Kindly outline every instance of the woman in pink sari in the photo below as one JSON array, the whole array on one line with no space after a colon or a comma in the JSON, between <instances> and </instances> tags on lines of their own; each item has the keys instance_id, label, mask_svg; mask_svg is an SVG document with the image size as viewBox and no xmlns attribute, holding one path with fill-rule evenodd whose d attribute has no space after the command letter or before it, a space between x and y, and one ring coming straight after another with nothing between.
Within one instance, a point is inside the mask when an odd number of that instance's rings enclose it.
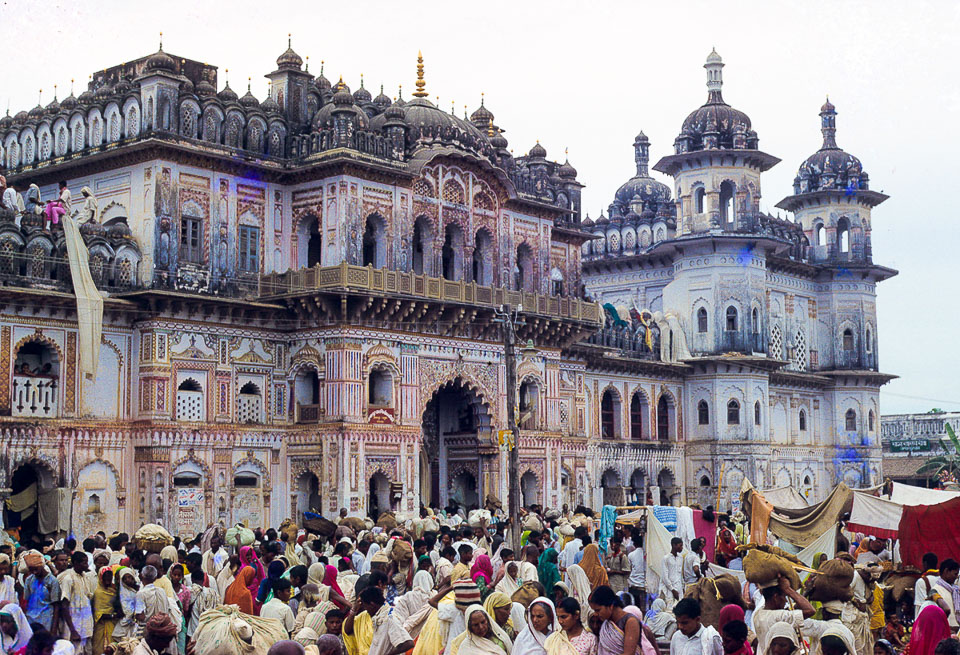
<instances>
[{"instance_id":1,"label":"woman in pink sari","mask_svg":"<svg viewBox=\"0 0 960 655\"><path fill-rule=\"evenodd\" d=\"M260 584L267 575L262 564L251 546L244 546L240 548L239 557L241 566L240 570L247 566L251 567L254 571L254 575L252 583L247 587L251 594L253 601L254 614L259 616L260 606L256 599L258 594Z\"/></svg>"},{"instance_id":2,"label":"woman in pink sari","mask_svg":"<svg viewBox=\"0 0 960 655\"><path fill-rule=\"evenodd\" d=\"M598 655L660 655L655 637L636 615L625 611L616 593L607 585L595 588L590 597L590 605L597 617L603 621L598 640Z\"/></svg>"},{"instance_id":3,"label":"woman in pink sari","mask_svg":"<svg viewBox=\"0 0 960 655\"><path fill-rule=\"evenodd\" d=\"M904 651L904 655L934 655L936 647L941 641L952 637L946 613L940 607L931 603L922 609L913 625L909 643Z\"/></svg>"}]
</instances>

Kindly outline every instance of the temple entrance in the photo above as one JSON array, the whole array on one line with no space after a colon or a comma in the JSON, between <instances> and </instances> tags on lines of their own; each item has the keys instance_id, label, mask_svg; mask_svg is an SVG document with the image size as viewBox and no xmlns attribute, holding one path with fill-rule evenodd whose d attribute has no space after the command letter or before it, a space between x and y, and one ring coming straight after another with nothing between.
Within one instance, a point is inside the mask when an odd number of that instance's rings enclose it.
<instances>
[{"instance_id":1,"label":"temple entrance","mask_svg":"<svg viewBox=\"0 0 960 655\"><path fill-rule=\"evenodd\" d=\"M393 509L390 497L390 483L386 476L381 472L377 472L370 477L369 484L369 491L368 514L372 520L376 521L382 512Z\"/></svg>"},{"instance_id":2,"label":"temple entrance","mask_svg":"<svg viewBox=\"0 0 960 655\"><path fill-rule=\"evenodd\" d=\"M426 406L422 419L422 443L420 468L421 488L421 502L426 506L438 508L455 504L469 509L481 505L483 492L482 481L479 477L481 466L478 450L480 443L490 439L490 414L477 393L458 377L437 389Z\"/></svg>"},{"instance_id":3,"label":"temple entrance","mask_svg":"<svg viewBox=\"0 0 960 655\"><path fill-rule=\"evenodd\" d=\"M539 484L536 476L532 471L528 471L521 476L521 495L524 508L538 503L539 497Z\"/></svg>"},{"instance_id":4,"label":"temple entrance","mask_svg":"<svg viewBox=\"0 0 960 655\"><path fill-rule=\"evenodd\" d=\"M317 476L313 473L307 470L297 478L296 485L297 492L296 507L296 520L302 520L303 511L311 511L321 514L321 498L319 492L319 482Z\"/></svg>"},{"instance_id":5,"label":"temple entrance","mask_svg":"<svg viewBox=\"0 0 960 655\"><path fill-rule=\"evenodd\" d=\"M56 531L56 515L53 516L53 525L42 525L51 517L42 517L38 501L41 494L52 489L54 485L52 474L48 469L32 464L23 464L14 471L11 480L11 496L4 508L4 524L7 529L19 528L19 541L26 547L38 546L43 536Z\"/></svg>"}]
</instances>

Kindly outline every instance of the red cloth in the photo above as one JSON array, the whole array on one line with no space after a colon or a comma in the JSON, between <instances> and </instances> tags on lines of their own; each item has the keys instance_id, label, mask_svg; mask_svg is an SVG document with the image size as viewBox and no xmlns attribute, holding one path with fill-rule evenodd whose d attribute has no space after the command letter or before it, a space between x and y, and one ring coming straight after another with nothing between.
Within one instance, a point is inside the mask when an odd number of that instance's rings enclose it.
<instances>
[{"instance_id":1,"label":"red cloth","mask_svg":"<svg viewBox=\"0 0 960 655\"><path fill-rule=\"evenodd\" d=\"M693 509L693 518L694 530L697 537L705 539L704 550L708 561L715 562L716 538L717 527L715 518L714 522L705 521L702 516L703 514L702 510Z\"/></svg>"},{"instance_id":2,"label":"red cloth","mask_svg":"<svg viewBox=\"0 0 960 655\"><path fill-rule=\"evenodd\" d=\"M934 655L936 647L942 640L950 638L952 635L945 612L938 605L927 605L919 614L914 624L910 640L904 652L905 655Z\"/></svg>"},{"instance_id":3,"label":"red cloth","mask_svg":"<svg viewBox=\"0 0 960 655\"><path fill-rule=\"evenodd\" d=\"M923 554L929 552L935 553L940 561L949 557L955 557L960 550L960 498L955 498L935 505L904 506L898 532L900 541L901 557L904 564L920 568Z\"/></svg>"}]
</instances>

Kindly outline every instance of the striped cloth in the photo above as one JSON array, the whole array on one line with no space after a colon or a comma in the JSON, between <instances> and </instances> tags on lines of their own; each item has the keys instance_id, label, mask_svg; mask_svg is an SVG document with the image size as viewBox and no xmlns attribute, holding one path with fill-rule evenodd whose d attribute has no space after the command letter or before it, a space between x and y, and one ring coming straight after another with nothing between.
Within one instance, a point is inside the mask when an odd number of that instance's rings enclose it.
<instances>
[{"instance_id":1,"label":"striped cloth","mask_svg":"<svg viewBox=\"0 0 960 655\"><path fill-rule=\"evenodd\" d=\"M677 519L677 508L672 506L654 506L653 509L654 515L657 519L668 531L672 533L676 532L678 522Z\"/></svg>"}]
</instances>

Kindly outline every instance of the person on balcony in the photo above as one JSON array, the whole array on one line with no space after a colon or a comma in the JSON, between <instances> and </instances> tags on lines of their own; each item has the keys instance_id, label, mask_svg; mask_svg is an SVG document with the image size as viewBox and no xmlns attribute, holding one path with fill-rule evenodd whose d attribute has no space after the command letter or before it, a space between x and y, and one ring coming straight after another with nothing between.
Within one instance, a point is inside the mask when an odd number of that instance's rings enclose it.
<instances>
[{"instance_id":1,"label":"person on balcony","mask_svg":"<svg viewBox=\"0 0 960 655\"><path fill-rule=\"evenodd\" d=\"M81 225L88 222L97 223L96 216L98 209L98 203L96 198L88 186L84 186L81 190L81 194L84 198L83 204L77 215L77 223Z\"/></svg>"},{"instance_id":2,"label":"person on balcony","mask_svg":"<svg viewBox=\"0 0 960 655\"><path fill-rule=\"evenodd\" d=\"M25 213L31 214L39 214L43 213L40 189L35 183L31 183L27 191L24 209Z\"/></svg>"},{"instance_id":3,"label":"person on balcony","mask_svg":"<svg viewBox=\"0 0 960 655\"><path fill-rule=\"evenodd\" d=\"M57 199L47 202L44 212L46 220L45 223L45 229L50 230L52 225L59 224L60 217L70 213L72 203L71 194L67 186L66 181L61 180L58 185L59 187L59 194Z\"/></svg>"}]
</instances>

